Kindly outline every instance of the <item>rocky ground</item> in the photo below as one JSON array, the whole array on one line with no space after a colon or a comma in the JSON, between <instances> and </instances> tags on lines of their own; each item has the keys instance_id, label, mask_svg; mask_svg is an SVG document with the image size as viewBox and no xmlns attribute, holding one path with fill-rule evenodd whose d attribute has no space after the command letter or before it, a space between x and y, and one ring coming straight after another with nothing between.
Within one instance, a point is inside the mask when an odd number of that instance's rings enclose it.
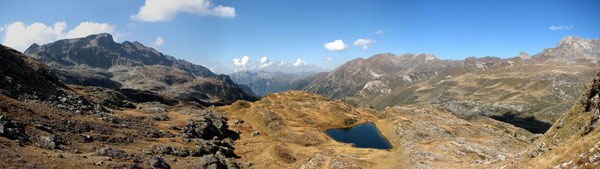
<instances>
[{"instance_id":1,"label":"rocky ground","mask_svg":"<svg viewBox=\"0 0 600 169\"><path fill-rule=\"evenodd\" d=\"M585 89L587 84L594 76L599 67L600 53L600 39L583 39L578 37L568 36L560 40L555 47L546 49L539 53L531 56L523 52L512 58L484 57L480 58L470 57L463 60L441 60L430 54L407 54L397 55L390 53L377 54L365 59L359 58L349 61L333 70L316 76L314 80L302 90L324 95L329 98L340 99L354 106L372 106L380 111L387 107L411 105L438 105L443 106L458 114L467 116L476 115L482 115L490 117L525 128L534 133L544 133L561 114L569 110L577 98Z\"/></svg>"},{"instance_id":2,"label":"rocky ground","mask_svg":"<svg viewBox=\"0 0 600 169\"><path fill-rule=\"evenodd\" d=\"M583 94L578 98L576 102L569 111L564 113L543 136L528 147L522 154L522 155L503 163L499 163L496 167L501 168L553 168L557 169L561 168L565 169L590 168L598 168L600 165L600 131L598 129L600 114L600 73L598 73Z\"/></svg>"},{"instance_id":3,"label":"rocky ground","mask_svg":"<svg viewBox=\"0 0 600 169\"><path fill-rule=\"evenodd\" d=\"M369 108L356 109L342 102L328 99L322 96L300 91L291 91L266 95L263 99L254 103L239 101L230 106L219 107L214 110L220 112L235 121L234 130L241 131L241 136L234 146L243 163L252 163L251 168L466 168L484 168L512 157L524 149L539 136L522 129L485 117L463 119L440 107L394 107L379 112ZM393 146L391 150L356 148L348 144L336 142L323 132L327 129L353 126L372 121Z\"/></svg>"},{"instance_id":4,"label":"rocky ground","mask_svg":"<svg viewBox=\"0 0 600 169\"><path fill-rule=\"evenodd\" d=\"M196 107L183 105L171 106L164 105L157 102L134 104L138 109L120 108L88 113L81 113L38 101L32 100L21 101L4 96L0 96L1 103L0 124L0 153L1 159L0 168L15 166L30 168L34 167L41 168L90 168L94 167L125 168L151 167L158 168L203 168L213 166L232 168L237 168L238 164L233 160L239 157L234 154L232 145L240 136L235 132L228 129L227 119L217 113L201 110ZM153 111L143 111L149 109Z\"/></svg>"},{"instance_id":5,"label":"rocky ground","mask_svg":"<svg viewBox=\"0 0 600 169\"><path fill-rule=\"evenodd\" d=\"M146 92L131 90L115 90L99 87L90 87L65 85L50 73L47 67L10 48L0 46L0 56L5 62L0 63L0 77L5 80L0 81L0 135L0 168L239 168L233 146L240 135L229 129L226 118L218 113L202 109L203 106L193 102L182 102L170 100Z\"/></svg>"}]
</instances>

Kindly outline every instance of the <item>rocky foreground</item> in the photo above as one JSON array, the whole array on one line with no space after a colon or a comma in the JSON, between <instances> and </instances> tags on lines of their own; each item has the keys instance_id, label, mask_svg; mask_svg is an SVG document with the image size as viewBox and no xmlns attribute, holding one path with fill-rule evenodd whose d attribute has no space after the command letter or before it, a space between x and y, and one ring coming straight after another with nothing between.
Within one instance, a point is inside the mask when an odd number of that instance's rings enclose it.
<instances>
[{"instance_id":1,"label":"rocky foreground","mask_svg":"<svg viewBox=\"0 0 600 169\"><path fill-rule=\"evenodd\" d=\"M71 86L64 84L51 74L46 66L37 62L10 48L0 46L0 57L4 62L0 63L0 135L0 168L238 168L239 166L235 159L240 158L234 152L234 142L239 138L239 134L229 129L226 118L220 114L201 109L202 106L192 102L177 102L138 91L122 91L96 87Z\"/></svg>"}]
</instances>

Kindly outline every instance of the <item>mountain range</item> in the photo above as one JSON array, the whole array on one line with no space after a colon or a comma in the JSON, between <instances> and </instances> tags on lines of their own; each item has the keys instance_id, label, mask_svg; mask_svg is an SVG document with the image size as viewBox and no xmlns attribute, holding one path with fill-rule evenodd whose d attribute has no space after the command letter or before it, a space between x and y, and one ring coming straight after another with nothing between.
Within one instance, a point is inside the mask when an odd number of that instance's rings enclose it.
<instances>
[{"instance_id":1,"label":"mountain range","mask_svg":"<svg viewBox=\"0 0 600 169\"><path fill-rule=\"evenodd\" d=\"M531 56L523 52L516 57L504 59L496 57L488 57L480 58L470 57L463 60L441 60L430 54L411 54L397 55L389 53L378 54L366 59L359 58L348 62L329 72L320 74L302 90L326 96L335 99L341 99L354 106L371 106L382 111L385 107L408 105L440 105L456 113L464 116L483 115L507 122L527 129L533 132L543 133L563 112L567 111L596 73L600 56L600 39L592 40L569 36L560 40L555 48L549 48L536 55Z\"/></svg>"},{"instance_id":2,"label":"mountain range","mask_svg":"<svg viewBox=\"0 0 600 169\"><path fill-rule=\"evenodd\" d=\"M214 74L204 67L171 57L135 42L115 43L110 34L97 34L82 38L66 39L43 45L34 44L25 53L0 45L0 106L0 168L305 168L568 168L597 168L600 164L600 103L599 40L564 37L557 45L532 56L522 52L514 58L472 57L463 60L441 60L430 54L378 54L366 59L359 58L346 63L332 71L300 76L281 73L261 72L237 72L229 76ZM392 147L386 150L355 147L351 144L336 141L324 132L330 129L346 129L371 122ZM246 89L261 94L261 98L252 96Z\"/></svg>"},{"instance_id":3,"label":"mountain range","mask_svg":"<svg viewBox=\"0 0 600 169\"><path fill-rule=\"evenodd\" d=\"M111 89L133 89L151 92L166 96L169 98L196 102L204 106L229 104L238 99L253 100L257 99L231 81L228 76L215 74L203 66L198 65L163 54L138 42L130 42L116 43L110 34L103 33L80 38L61 40L43 45L33 44L23 53L49 66L61 81L70 84L105 87Z\"/></svg>"},{"instance_id":4,"label":"mountain range","mask_svg":"<svg viewBox=\"0 0 600 169\"><path fill-rule=\"evenodd\" d=\"M229 75L234 83L242 85L247 86L249 90L259 96L263 96L270 93L275 93L282 92L290 90L301 90L313 81L318 74L313 73L295 74L286 73L280 72L271 72L259 71L255 72L249 71L239 71Z\"/></svg>"}]
</instances>

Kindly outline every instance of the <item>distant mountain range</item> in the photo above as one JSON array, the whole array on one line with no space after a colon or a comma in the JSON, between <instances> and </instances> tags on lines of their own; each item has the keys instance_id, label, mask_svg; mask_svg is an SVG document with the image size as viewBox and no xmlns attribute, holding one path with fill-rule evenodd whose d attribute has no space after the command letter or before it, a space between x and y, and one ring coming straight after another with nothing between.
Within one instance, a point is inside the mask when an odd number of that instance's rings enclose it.
<instances>
[{"instance_id":1,"label":"distant mountain range","mask_svg":"<svg viewBox=\"0 0 600 169\"><path fill-rule=\"evenodd\" d=\"M396 168L400 166L407 168L598 168L600 164L600 83L598 41L565 36L556 46L533 56L523 53L508 59L493 57L441 60L430 54L379 54L366 59L355 59L329 72L301 76L282 73L258 72L237 72L229 76L215 74L203 67L168 56L135 42L115 43L109 34L98 34L83 38L62 40L41 46L36 44L26 51L30 57L11 48L0 45L0 122L0 168L50 168L76 166L80 168L231 168ZM388 150L365 149L335 140L324 131L339 128L352 128L368 122L376 125L376 131L393 146ZM292 89L299 89L315 92L292 91L267 94L259 100L245 91L242 87L264 94Z\"/></svg>"},{"instance_id":2,"label":"distant mountain range","mask_svg":"<svg viewBox=\"0 0 600 169\"><path fill-rule=\"evenodd\" d=\"M512 58L485 57L481 58L471 57L461 60L441 60L430 54L409 54L397 55L390 53L378 54L366 59L359 58L348 62L329 72L319 73L302 76L278 72L250 71L237 72L229 75L217 75L211 72L207 68L168 56L136 42L115 43L110 34L98 34L82 38L60 40L42 46L35 44L25 51L25 54L49 66L50 70L57 74L61 81L72 84L107 87L113 89L133 89L153 92L174 99L193 101L206 105L218 105L229 104L236 100L256 100L252 93L259 96L291 90L302 90L342 100L351 105L358 106L371 106L377 109L401 105L439 105L465 117L481 115L487 116L525 128L533 132L542 133L564 112L569 109L573 102L585 88L588 81L594 76L600 62L600 39L593 40L570 36L565 37L559 41L555 48L549 48L533 56L523 52Z\"/></svg>"},{"instance_id":3,"label":"distant mountain range","mask_svg":"<svg viewBox=\"0 0 600 169\"><path fill-rule=\"evenodd\" d=\"M234 82L241 85L247 86L251 91L257 95L262 96L267 94L272 93L282 92L290 90L301 90L313 81L318 74L313 73L295 74L286 73L280 72L274 72L258 71L254 72L250 71L239 71L229 75Z\"/></svg>"},{"instance_id":4,"label":"distant mountain range","mask_svg":"<svg viewBox=\"0 0 600 169\"><path fill-rule=\"evenodd\" d=\"M531 56L523 52L516 57L504 59L496 57L488 57L480 58L470 57L463 60L441 60L430 54L412 54L396 55L389 53L375 55L367 59L360 58L348 62L328 73L319 75L307 86L302 90L324 95L331 98L342 99L355 106L372 106L378 109L383 109L390 106L415 104L422 105L432 104L441 105L459 114L467 116L474 115L485 115L526 128L535 132L543 132L559 117L561 113L567 111L595 74L600 60L600 39L584 39L577 37L569 36L560 40L555 48L549 48L538 54Z\"/></svg>"},{"instance_id":5,"label":"distant mountain range","mask_svg":"<svg viewBox=\"0 0 600 169\"><path fill-rule=\"evenodd\" d=\"M253 100L258 99L245 91L234 83L228 76L215 74L203 66L198 65L163 54L138 42L130 42L116 43L110 34L103 33L80 38L59 40L55 42L43 45L34 44L25 51L25 55L29 56L49 66L52 71L65 83L89 86L99 86L114 89L135 89L154 92L170 98L198 102L203 105L219 105L230 104L237 100Z\"/></svg>"},{"instance_id":6,"label":"distant mountain range","mask_svg":"<svg viewBox=\"0 0 600 169\"><path fill-rule=\"evenodd\" d=\"M390 53L378 54L366 59L359 58L348 62L329 72L299 77L280 73L258 72L237 72L230 75L236 83L246 85L254 92L259 95L290 90L303 90L335 99L340 99L354 106L371 106L377 109L400 105L440 105L458 114L465 116L484 115L522 127L534 132L541 133L548 129L551 123L557 119L561 113L567 111L595 74L600 60L600 39L584 39L574 36L567 36L560 40L555 48L548 48L537 54L532 56L524 52L513 58L484 57L482 58L470 57L463 60L441 60L430 54L409 54L397 55Z\"/></svg>"}]
</instances>

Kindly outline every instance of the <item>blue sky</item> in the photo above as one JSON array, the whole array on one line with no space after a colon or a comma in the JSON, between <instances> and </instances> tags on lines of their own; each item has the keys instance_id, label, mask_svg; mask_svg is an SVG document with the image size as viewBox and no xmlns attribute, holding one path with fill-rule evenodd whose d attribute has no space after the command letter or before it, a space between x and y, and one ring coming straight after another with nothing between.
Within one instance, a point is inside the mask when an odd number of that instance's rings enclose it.
<instances>
[{"instance_id":1,"label":"blue sky","mask_svg":"<svg viewBox=\"0 0 600 169\"><path fill-rule=\"evenodd\" d=\"M470 56L481 57L485 56L512 57L523 51L533 55L546 48L553 47L563 36L574 35L586 38L600 38L600 1L595 0L585 1L572 0L568 1L411 1L320 0L286 1L238 0L171 0L169 5L155 5L142 13L141 8L150 4L143 0L75 0L35 1L31 0L3 1L0 16L0 43L24 50L23 44L51 42L57 39L84 36L87 32L109 31L120 41L138 41L148 46L153 46L161 52L205 66L219 73L230 73L236 70L254 70L263 69L271 71L278 70L291 72L314 71L328 71L348 61L359 57L366 58L375 54L389 52L397 54L412 53L430 53L441 59L463 59ZM8 27L20 21L24 28L38 22L46 26L39 30L18 31L19 27ZM333 51L326 49L323 44L341 39L346 46ZM363 47L352 45L358 39L370 40L365 51ZM65 23L65 28L58 31L54 25L58 22ZM185 3L205 5L194 9ZM154 44L158 36L164 40L162 44ZM83 22L89 22L76 31L72 31ZM184 4L179 6L169 6L177 3ZM266 61L261 63L261 59L266 56ZM247 56L248 60L244 62L243 56Z\"/></svg>"}]
</instances>

